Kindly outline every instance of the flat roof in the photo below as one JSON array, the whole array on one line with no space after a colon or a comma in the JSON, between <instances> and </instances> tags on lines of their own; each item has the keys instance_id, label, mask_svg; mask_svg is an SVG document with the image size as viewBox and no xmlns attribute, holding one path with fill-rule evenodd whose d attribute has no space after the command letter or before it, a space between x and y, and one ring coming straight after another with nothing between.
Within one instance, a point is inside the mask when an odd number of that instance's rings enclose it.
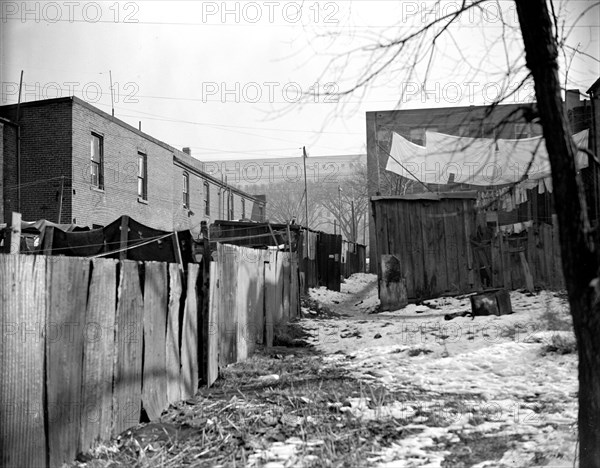
<instances>
[{"instance_id":1,"label":"flat roof","mask_svg":"<svg viewBox=\"0 0 600 468\"><path fill-rule=\"evenodd\" d=\"M37 107L54 104L66 103L70 102L81 106L122 127L149 141L158 145L174 153L174 161L181 165L185 165L187 169L192 170L213 183L220 186L229 188L234 192L247 198L254 200L265 205L266 201L256 197L231 185L225 183L207 173L201 167L196 167L196 163L200 165L204 164L204 162L166 143L111 115L75 96L68 96L57 98L26 102L20 104L20 108L29 107ZM18 104L11 104L9 105L0 106L0 109L16 110ZM0 119L16 125L12 120L0 117Z\"/></svg>"}]
</instances>

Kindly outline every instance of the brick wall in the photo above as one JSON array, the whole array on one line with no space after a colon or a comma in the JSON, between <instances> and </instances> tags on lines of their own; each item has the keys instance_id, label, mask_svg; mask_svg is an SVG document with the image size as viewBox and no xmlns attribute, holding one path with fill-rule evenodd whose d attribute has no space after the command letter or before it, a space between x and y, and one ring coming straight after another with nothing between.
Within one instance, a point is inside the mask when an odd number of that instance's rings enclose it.
<instances>
[{"instance_id":1,"label":"brick wall","mask_svg":"<svg viewBox=\"0 0 600 468\"><path fill-rule=\"evenodd\" d=\"M5 125L5 149L4 174L5 216L10 216L10 211L21 211L23 220L33 220L44 218L54 222L69 222L71 208L69 193L70 189L71 139L71 105L67 100L44 103L38 106L22 105L20 109L21 137L21 198L19 210L17 167L16 129L10 125ZM0 107L0 115L11 120L16 119L16 106ZM57 219L61 210L61 220ZM62 211L60 207L61 202L62 191Z\"/></svg>"},{"instance_id":2,"label":"brick wall","mask_svg":"<svg viewBox=\"0 0 600 468\"><path fill-rule=\"evenodd\" d=\"M122 215L127 215L144 224L157 229L172 230L173 226L172 208L173 188L171 180L173 169L173 151L132 128L126 127L115 121L107 114L99 113L85 105L75 102L73 109L73 201L72 222L82 226L95 224L106 225ZM90 178L90 145L92 132L103 136L104 154L104 190L99 190L92 186ZM147 155L147 200L141 200L138 196L138 151Z\"/></svg>"},{"instance_id":3,"label":"brick wall","mask_svg":"<svg viewBox=\"0 0 600 468\"><path fill-rule=\"evenodd\" d=\"M17 184L16 156L17 138L17 131L15 126L8 124L3 124L3 136L2 140L3 150L3 180L2 188L4 201L3 206L4 215L1 221L9 223L12 211L17 211L17 199L18 191L16 190Z\"/></svg>"}]
</instances>

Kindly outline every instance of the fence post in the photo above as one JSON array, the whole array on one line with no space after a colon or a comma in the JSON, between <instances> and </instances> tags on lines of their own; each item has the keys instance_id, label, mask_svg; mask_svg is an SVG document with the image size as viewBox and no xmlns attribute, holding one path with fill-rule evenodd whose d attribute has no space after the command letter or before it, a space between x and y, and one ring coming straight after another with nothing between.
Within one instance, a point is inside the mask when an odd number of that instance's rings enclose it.
<instances>
[{"instance_id":1,"label":"fence post","mask_svg":"<svg viewBox=\"0 0 600 468\"><path fill-rule=\"evenodd\" d=\"M5 236L5 252L11 254L20 254L21 228L21 213L16 212L12 212L11 226L7 230L7 234L11 234Z\"/></svg>"},{"instance_id":2,"label":"fence post","mask_svg":"<svg viewBox=\"0 0 600 468\"><path fill-rule=\"evenodd\" d=\"M125 260L127 257L127 250L129 226L129 216L123 216L121 217L120 247L119 245L120 250L119 257L120 260Z\"/></svg>"}]
</instances>

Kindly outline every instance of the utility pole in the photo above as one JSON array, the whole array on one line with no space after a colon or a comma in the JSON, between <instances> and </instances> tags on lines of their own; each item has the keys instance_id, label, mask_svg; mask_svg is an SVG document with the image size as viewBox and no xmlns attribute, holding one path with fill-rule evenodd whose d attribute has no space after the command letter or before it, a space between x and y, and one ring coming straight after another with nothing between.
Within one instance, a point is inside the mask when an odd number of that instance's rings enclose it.
<instances>
[{"instance_id":1,"label":"utility pole","mask_svg":"<svg viewBox=\"0 0 600 468\"><path fill-rule=\"evenodd\" d=\"M114 96L113 89L112 72L110 69L109 71L110 86L111 96L111 105L112 117L114 117Z\"/></svg>"},{"instance_id":2,"label":"utility pole","mask_svg":"<svg viewBox=\"0 0 600 468\"><path fill-rule=\"evenodd\" d=\"M306 163L307 153L305 148L303 145L303 159L304 173L305 195L305 211L306 221L307 235L308 233L309 226L308 207L308 201L307 182L307 178Z\"/></svg>"},{"instance_id":3,"label":"utility pole","mask_svg":"<svg viewBox=\"0 0 600 468\"><path fill-rule=\"evenodd\" d=\"M341 186L338 185L338 212L340 228L340 235L342 235L342 220L341 201L341 193L342 189Z\"/></svg>"}]
</instances>

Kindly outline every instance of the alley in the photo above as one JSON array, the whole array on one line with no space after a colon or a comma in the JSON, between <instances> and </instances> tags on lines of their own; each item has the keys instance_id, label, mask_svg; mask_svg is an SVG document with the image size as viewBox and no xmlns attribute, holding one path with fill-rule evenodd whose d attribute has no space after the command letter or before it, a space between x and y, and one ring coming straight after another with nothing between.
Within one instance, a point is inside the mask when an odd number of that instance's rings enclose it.
<instances>
[{"instance_id":1,"label":"alley","mask_svg":"<svg viewBox=\"0 0 600 468\"><path fill-rule=\"evenodd\" d=\"M195 397L167 410L158 421L128 431L110 444L100 446L72 466L89 467L122 466L217 466L283 467L310 466L449 467L572 467L575 448L577 373L573 342L568 308L559 294L542 291L537 294L511 293L514 314L500 317L462 317L446 322L444 314L468 309L468 298L442 298L392 312L370 314L377 306L376 276L357 273L343 283L341 293L320 288L310 290L310 308L303 307L303 317L282 332L310 343L310 347L275 347L262 350L247 360L227 367L211 389L202 388Z\"/></svg>"}]
</instances>

